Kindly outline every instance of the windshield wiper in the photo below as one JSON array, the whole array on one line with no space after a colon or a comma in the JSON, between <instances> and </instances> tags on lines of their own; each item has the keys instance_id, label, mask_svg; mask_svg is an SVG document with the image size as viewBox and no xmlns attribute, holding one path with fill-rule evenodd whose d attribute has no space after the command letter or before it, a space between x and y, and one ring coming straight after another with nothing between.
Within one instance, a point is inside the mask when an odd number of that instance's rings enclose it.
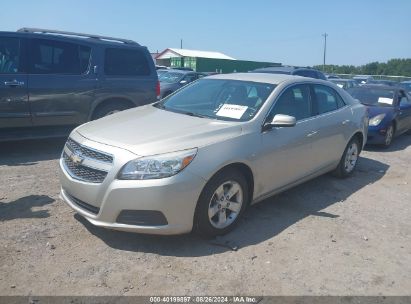
<instances>
[{"instance_id":1,"label":"windshield wiper","mask_svg":"<svg viewBox=\"0 0 411 304\"><path fill-rule=\"evenodd\" d=\"M178 111L179 113L195 117L203 118L207 118L209 116L202 115L197 113L186 111Z\"/></svg>"}]
</instances>

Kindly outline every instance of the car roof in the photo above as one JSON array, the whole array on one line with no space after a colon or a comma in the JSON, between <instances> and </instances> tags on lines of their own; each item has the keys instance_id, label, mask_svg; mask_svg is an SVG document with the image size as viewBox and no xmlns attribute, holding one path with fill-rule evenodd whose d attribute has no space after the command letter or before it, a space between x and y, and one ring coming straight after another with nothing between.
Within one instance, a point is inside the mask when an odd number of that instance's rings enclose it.
<instances>
[{"instance_id":1,"label":"car roof","mask_svg":"<svg viewBox=\"0 0 411 304\"><path fill-rule=\"evenodd\" d=\"M120 46L135 47L146 48L138 43L123 43L119 41L100 39L89 37L81 37L73 35L72 36L68 35L48 33L26 32L0 31L0 35L4 34L8 35L12 35L16 37L27 37L32 38L49 39L47 38L62 40L79 42L97 44L105 45Z\"/></svg>"},{"instance_id":2,"label":"car roof","mask_svg":"<svg viewBox=\"0 0 411 304\"><path fill-rule=\"evenodd\" d=\"M237 80L257 82L274 84L278 84L282 82L291 80L312 81L318 81L318 79L311 78L293 75L285 74L274 74L266 73L250 72L248 73L240 73L222 74L218 74L205 77L207 79L218 79Z\"/></svg>"},{"instance_id":3,"label":"car roof","mask_svg":"<svg viewBox=\"0 0 411 304\"><path fill-rule=\"evenodd\" d=\"M195 73L197 73L191 70L187 70L171 69L167 69L167 72L173 72L181 74Z\"/></svg>"},{"instance_id":4,"label":"car roof","mask_svg":"<svg viewBox=\"0 0 411 304\"><path fill-rule=\"evenodd\" d=\"M354 80L353 79L337 78L332 78L327 80L330 80L328 81L335 82L333 81L338 82L354 82Z\"/></svg>"},{"instance_id":5,"label":"car roof","mask_svg":"<svg viewBox=\"0 0 411 304\"><path fill-rule=\"evenodd\" d=\"M270 71L274 72L291 73L297 70L311 70L318 71L316 70L311 68L305 67L284 66L280 66L276 67L271 67L259 68L252 71L250 72L270 72Z\"/></svg>"}]
</instances>

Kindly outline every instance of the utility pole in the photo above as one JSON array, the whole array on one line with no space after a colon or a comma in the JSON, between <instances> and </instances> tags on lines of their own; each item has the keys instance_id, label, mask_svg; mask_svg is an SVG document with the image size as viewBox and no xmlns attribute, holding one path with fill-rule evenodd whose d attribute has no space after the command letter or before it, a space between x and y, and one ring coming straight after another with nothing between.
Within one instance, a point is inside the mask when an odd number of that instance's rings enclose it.
<instances>
[{"instance_id":1,"label":"utility pole","mask_svg":"<svg viewBox=\"0 0 411 304\"><path fill-rule=\"evenodd\" d=\"M329 35L326 33L322 34L322 35L324 38L324 47L323 62L323 71L325 72L326 55L327 37Z\"/></svg>"},{"instance_id":2,"label":"utility pole","mask_svg":"<svg viewBox=\"0 0 411 304\"><path fill-rule=\"evenodd\" d=\"M183 39L180 39L180 49L183 49Z\"/></svg>"}]
</instances>

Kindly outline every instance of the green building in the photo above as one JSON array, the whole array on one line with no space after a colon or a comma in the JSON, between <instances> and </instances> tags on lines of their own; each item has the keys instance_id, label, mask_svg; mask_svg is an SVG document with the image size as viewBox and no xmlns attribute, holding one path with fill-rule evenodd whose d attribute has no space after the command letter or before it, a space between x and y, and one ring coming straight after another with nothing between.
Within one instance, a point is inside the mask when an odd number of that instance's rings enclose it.
<instances>
[{"instance_id":1,"label":"green building","mask_svg":"<svg viewBox=\"0 0 411 304\"><path fill-rule=\"evenodd\" d=\"M180 49L166 49L157 56L156 59L157 64L164 65L174 68L182 68L180 67L190 68L195 71L200 72L213 72L222 73L243 72L247 72L258 68L270 66L280 66L280 63L238 60L218 52L213 52L199 51Z\"/></svg>"}]
</instances>

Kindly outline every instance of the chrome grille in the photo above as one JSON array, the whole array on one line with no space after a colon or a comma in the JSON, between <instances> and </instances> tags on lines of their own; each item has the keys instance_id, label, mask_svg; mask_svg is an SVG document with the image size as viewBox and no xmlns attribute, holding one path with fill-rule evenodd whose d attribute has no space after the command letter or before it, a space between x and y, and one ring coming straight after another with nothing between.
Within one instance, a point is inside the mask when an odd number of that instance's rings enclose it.
<instances>
[{"instance_id":1,"label":"chrome grille","mask_svg":"<svg viewBox=\"0 0 411 304\"><path fill-rule=\"evenodd\" d=\"M84 181L92 183L102 183L107 175L108 173L105 171L99 170L78 164L75 164L64 151L63 154L64 163L69 174L74 178Z\"/></svg>"},{"instance_id":2,"label":"chrome grille","mask_svg":"<svg viewBox=\"0 0 411 304\"><path fill-rule=\"evenodd\" d=\"M83 156L92 159L107 163L112 163L113 161L113 156L97 151L94 150L83 146L78 143L70 138L67 139L66 146L73 152L77 152L79 153Z\"/></svg>"}]
</instances>

